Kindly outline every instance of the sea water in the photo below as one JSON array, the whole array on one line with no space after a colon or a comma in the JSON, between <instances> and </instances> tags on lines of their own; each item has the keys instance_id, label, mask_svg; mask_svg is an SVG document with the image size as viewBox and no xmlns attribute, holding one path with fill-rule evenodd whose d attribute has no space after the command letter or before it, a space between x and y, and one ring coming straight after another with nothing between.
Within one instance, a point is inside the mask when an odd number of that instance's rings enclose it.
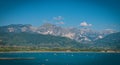
<instances>
[{"instance_id":1,"label":"sea water","mask_svg":"<svg viewBox=\"0 0 120 65\"><path fill-rule=\"evenodd\" d=\"M17 53L15 52L11 53L0 53L0 65L120 65L120 53L103 53L87 52L73 52L67 53L69 52L19 52Z\"/></svg>"}]
</instances>

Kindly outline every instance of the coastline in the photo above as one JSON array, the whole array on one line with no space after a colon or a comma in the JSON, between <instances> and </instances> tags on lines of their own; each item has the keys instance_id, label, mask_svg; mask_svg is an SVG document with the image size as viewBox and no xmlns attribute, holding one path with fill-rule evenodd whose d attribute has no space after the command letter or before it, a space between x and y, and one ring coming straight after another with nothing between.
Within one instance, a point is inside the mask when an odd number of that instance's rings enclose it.
<instances>
[{"instance_id":1,"label":"coastline","mask_svg":"<svg viewBox=\"0 0 120 65\"><path fill-rule=\"evenodd\" d=\"M117 51L107 52L95 51L68 51L70 52L64 51L0 51L0 53L49 53L47 52L52 53L120 53L120 51L116 52Z\"/></svg>"}]
</instances>

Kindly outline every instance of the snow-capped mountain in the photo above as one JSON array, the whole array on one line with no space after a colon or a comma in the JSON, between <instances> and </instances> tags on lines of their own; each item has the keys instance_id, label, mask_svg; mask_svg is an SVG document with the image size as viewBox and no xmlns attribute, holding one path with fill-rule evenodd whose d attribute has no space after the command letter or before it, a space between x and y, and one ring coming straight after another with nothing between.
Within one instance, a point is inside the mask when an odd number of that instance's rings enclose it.
<instances>
[{"instance_id":1,"label":"snow-capped mountain","mask_svg":"<svg viewBox=\"0 0 120 65\"><path fill-rule=\"evenodd\" d=\"M0 32L15 32L13 33L27 32L31 33L44 34L44 35L48 34L57 36L68 37L68 38L76 40L80 42L90 42L103 38L107 35L113 33L117 32L116 31L110 30L105 30L100 32L87 28L67 28L58 26L53 24L47 23L44 24L39 27L35 27L29 24L24 24L26 25L20 24L13 24L5 26L1 26L0 28Z\"/></svg>"}]
</instances>

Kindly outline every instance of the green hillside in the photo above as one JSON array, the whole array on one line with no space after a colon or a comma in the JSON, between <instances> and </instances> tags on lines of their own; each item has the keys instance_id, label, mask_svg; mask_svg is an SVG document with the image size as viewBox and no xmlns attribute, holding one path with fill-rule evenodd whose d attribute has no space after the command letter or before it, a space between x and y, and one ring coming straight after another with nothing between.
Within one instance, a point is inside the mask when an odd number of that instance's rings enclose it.
<instances>
[{"instance_id":1,"label":"green hillside","mask_svg":"<svg viewBox=\"0 0 120 65\"><path fill-rule=\"evenodd\" d=\"M34 50L38 49L38 50L42 48L44 49L51 50L49 49L55 50L59 50L70 49L75 48L73 49L78 48L82 47L80 48L84 47L79 43L74 40L69 39L69 38L57 36L47 35L38 34L30 33L0 33L0 43L1 49L2 47L5 51L5 49L10 50L12 47L13 49L11 50L16 50L14 49L19 50L21 47L21 50L26 50L26 48L30 48L30 49L32 48Z\"/></svg>"},{"instance_id":2,"label":"green hillside","mask_svg":"<svg viewBox=\"0 0 120 65\"><path fill-rule=\"evenodd\" d=\"M120 50L120 32L116 33L115 33L108 35L105 37L101 39L95 41L94 45L99 48L101 47L102 48L109 49Z\"/></svg>"}]
</instances>

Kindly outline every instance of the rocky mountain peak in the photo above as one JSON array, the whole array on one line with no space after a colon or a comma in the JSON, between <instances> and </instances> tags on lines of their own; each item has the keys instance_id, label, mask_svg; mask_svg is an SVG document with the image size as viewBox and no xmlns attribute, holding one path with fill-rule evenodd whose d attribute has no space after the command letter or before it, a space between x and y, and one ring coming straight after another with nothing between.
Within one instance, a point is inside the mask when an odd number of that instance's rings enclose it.
<instances>
[{"instance_id":1,"label":"rocky mountain peak","mask_svg":"<svg viewBox=\"0 0 120 65\"><path fill-rule=\"evenodd\" d=\"M61 27L50 23L46 23L44 24L39 27L33 27L32 25L28 24L22 25L24 24L13 24L6 26L1 26L0 28L0 32L12 32L16 33L25 32L34 33L47 35L48 34L56 36L68 37L68 38L76 40L80 42L86 41L84 42L88 41L88 42L97 40L98 39L104 38L105 36L111 33L113 33L116 31L108 30L107 30L100 32L93 30L92 30L89 28L71 28L67 27L69 28L65 27L67 28Z\"/></svg>"}]
</instances>

